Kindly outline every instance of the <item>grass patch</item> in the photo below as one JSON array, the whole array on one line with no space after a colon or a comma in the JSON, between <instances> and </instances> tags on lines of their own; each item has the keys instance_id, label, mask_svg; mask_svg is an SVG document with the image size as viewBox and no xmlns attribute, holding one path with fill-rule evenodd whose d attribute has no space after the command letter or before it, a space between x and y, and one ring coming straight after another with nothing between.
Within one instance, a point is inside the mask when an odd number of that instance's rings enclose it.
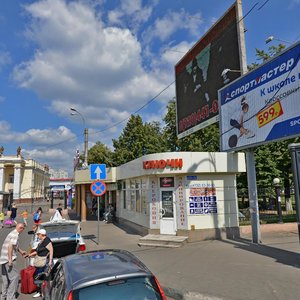
<instances>
[{"instance_id":1,"label":"grass patch","mask_svg":"<svg viewBox=\"0 0 300 300\"><path fill-rule=\"evenodd\" d=\"M260 224L272 224L280 222L279 221L279 219L278 215L264 215L260 216ZM283 223L286 223L297 222L297 218L296 214L292 214L290 215L282 215ZM239 224L242 226L251 225L251 221L250 219L246 219L244 220L240 220Z\"/></svg>"}]
</instances>

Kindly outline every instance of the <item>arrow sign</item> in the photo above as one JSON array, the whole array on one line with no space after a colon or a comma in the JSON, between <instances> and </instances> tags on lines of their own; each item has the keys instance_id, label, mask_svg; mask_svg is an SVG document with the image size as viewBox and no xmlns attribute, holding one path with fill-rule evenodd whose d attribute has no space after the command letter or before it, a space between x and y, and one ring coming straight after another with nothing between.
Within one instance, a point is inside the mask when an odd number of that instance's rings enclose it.
<instances>
[{"instance_id":1,"label":"arrow sign","mask_svg":"<svg viewBox=\"0 0 300 300\"><path fill-rule=\"evenodd\" d=\"M101 177L102 172L99 166L97 166L95 172L94 172L96 175L96 179L100 179Z\"/></svg>"},{"instance_id":2,"label":"arrow sign","mask_svg":"<svg viewBox=\"0 0 300 300\"><path fill-rule=\"evenodd\" d=\"M90 179L93 180L106 179L106 165L104 164L91 164L90 167Z\"/></svg>"}]
</instances>

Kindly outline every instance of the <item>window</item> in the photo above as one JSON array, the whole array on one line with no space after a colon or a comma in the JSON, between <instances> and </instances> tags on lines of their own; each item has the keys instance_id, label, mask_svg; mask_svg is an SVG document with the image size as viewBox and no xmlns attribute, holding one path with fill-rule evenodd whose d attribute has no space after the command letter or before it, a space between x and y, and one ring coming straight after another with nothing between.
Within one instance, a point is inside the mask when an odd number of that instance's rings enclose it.
<instances>
[{"instance_id":1,"label":"window","mask_svg":"<svg viewBox=\"0 0 300 300\"><path fill-rule=\"evenodd\" d=\"M123 207L125 210L127 206L126 203L126 181L123 182L123 188L122 186L123 190Z\"/></svg>"},{"instance_id":2,"label":"window","mask_svg":"<svg viewBox=\"0 0 300 300\"><path fill-rule=\"evenodd\" d=\"M114 280L107 282L98 284L94 284L83 288L77 289L73 291L73 300L82 300L89 299L93 300L100 299L117 299L136 300L145 299L158 300L162 300L162 297L158 287L153 277L141 277L126 278L124 279Z\"/></svg>"},{"instance_id":3,"label":"window","mask_svg":"<svg viewBox=\"0 0 300 300\"><path fill-rule=\"evenodd\" d=\"M140 191L142 192L141 200L142 202L142 206L141 211L143 214L147 214L147 191L145 190Z\"/></svg>"},{"instance_id":4,"label":"window","mask_svg":"<svg viewBox=\"0 0 300 300\"><path fill-rule=\"evenodd\" d=\"M10 175L9 176L9 183L14 183L14 175L12 174Z\"/></svg>"},{"instance_id":5,"label":"window","mask_svg":"<svg viewBox=\"0 0 300 300\"><path fill-rule=\"evenodd\" d=\"M134 212L146 214L148 209L147 206L147 197L148 193L147 188L147 180L144 178L141 179L132 179L127 181L127 186L124 181L123 184L123 208ZM127 195L125 194L128 193Z\"/></svg>"},{"instance_id":6,"label":"window","mask_svg":"<svg viewBox=\"0 0 300 300\"><path fill-rule=\"evenodd\" d=\"M138 189L136 191L136 212L141 212L141 191L142 190Z\"/></svg>"},{"instance_id":7,"label":"window","mask_svg":"<svg viewBox=\"0 0 300 300\"><path fill-rule=\"evenodd\" d=\"M130 209L134 211L135 209L135 190L131 190L130 193L130 206L129 210Z\"/></svg>"},{"instance_id":8,"label":"window","mask_svg":"<svg viewBox=\"0 0 300 300\"><path fill-rule=\"evenodd\" d=\"M63 300L65 292L65 277L63 271L63 267L62 269L61 264L57 269L56 273L52 275L54 275L54 277L51 288L51 299Z\"/></svg>"}]
</instances>

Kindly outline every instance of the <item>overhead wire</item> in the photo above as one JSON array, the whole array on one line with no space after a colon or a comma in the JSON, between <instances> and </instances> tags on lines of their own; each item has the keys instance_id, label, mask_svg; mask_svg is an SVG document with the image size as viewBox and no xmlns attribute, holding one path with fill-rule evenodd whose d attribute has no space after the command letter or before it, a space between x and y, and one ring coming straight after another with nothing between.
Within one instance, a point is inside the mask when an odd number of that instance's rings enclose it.
<instances>
[{"instance_id":1,"label":"overhead wire","mask_svg":"<svg viewBox=\"0 0 300 300\"><path fill-rule=\"evenodd\" d=\"M143 109L149 105L153 102L165 91L172 85L175 83L175 80L170 83L157 94L136 110L128 115L127 117L109 126L105 127L106 128L93 132L88 133L91 134L95 134L104 132L119 125L129 119L132 114L136 114ZM50 147L54 147L68 142L76 139L76 137L71 137L63 141L55 143L55 144L47 145L43 146L48 148ZM253 4L253 5L241 19L237 21L236 25L237 24L244 20L254 9L259 3L260 2L257 2ZM224 32L228 31L233 29L235 24L234 24L228 28ZM264 4L258 9L260 9L270 0L268 0L264 2ZM210 49L206 49L207 52Z\"/></svg>"}]
</instances>

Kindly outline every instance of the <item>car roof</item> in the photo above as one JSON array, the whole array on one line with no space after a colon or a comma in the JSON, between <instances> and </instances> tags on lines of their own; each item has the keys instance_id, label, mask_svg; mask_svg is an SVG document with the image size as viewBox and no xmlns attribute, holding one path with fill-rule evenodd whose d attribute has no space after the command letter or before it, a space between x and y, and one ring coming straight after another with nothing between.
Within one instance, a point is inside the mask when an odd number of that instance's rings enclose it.
<instances>
[{"instance_id":1,"label":"car roof","mask_svg":"<svg viewBox=\"0 0 300 300\"><path fill-rule=\"evenodd\" d=\"M81 222L80 221L74 220L69 220L62 219L58 220L54 220L46 222L41 223L38 225L45 226L49 226L53 225L54 226L59 225L72 224L77 225Z\"/></svg>"},{"instance_id":2,"label":"car roof","mask_svg":"<svg viewBox=\"0 0 300 300\"><path fill-rule=\"evenodd\" d=\"M73 289L79 288L84 286L126 277L147 276L152 276L151 271L136 257L131 253L124 250L109 249L105 250L101 250L71 255L64 258L63 259L69 282Z\"/></svg>"}]
</instances>

